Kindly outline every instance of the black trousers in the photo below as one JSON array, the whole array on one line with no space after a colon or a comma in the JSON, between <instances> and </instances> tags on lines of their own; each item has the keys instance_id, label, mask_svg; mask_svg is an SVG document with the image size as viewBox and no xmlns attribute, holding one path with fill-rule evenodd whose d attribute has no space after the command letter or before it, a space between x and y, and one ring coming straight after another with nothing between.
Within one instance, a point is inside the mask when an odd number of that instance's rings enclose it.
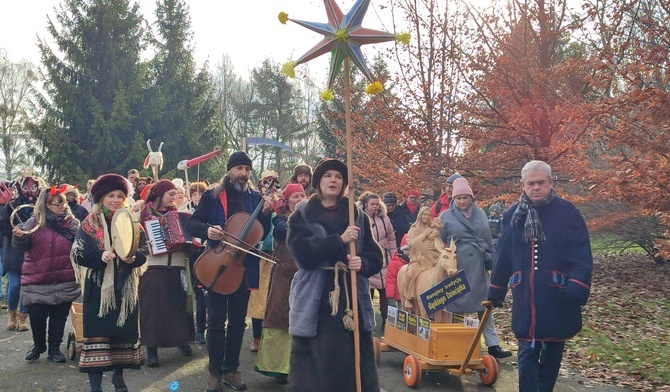
<instances>
[{"instance_id":1,"label":"black trousers","mask_svg":"<svg viewBox=\"0 0 670 392\"><path fill-rule=\"evenodd\" d=\"M33 338L33 342L37 348L45 349L47 341L47 324L48 326L48 347L57 347L62 343L65 325L69 312L71 302L66 302L56 305L34 305L28 306L28 312Z\"/></svg>"}]
</instances>

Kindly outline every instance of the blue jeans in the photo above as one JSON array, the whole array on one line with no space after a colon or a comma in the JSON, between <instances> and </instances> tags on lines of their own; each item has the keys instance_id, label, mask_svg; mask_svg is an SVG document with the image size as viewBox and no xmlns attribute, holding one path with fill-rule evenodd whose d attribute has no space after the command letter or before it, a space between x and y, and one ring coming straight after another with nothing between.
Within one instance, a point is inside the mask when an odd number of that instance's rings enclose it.
<instances>
[{"instance_id":1,"label":"blue jeans","mask_svg":"<svg viewBox=\"0 0 670 392\"><path fill-rule=\"evenodd\" d=\"M220 294L208 289L207 294L207 348L209 356L209 363L208 368L210 375L220 375L237 370L239 366L239 357L246 324L247 309L250 293L243 282L234 293L227 295ZM226 320L228 321L227 329L225 328Z\"/></svg>"},{"instance_id":2,"label":"blue jeans","mask_svg":"<svg viewBox=\"0 0 670 392\"><path fill-rule=\"evenodd\" d=\"M20 283L21 273L17 272L7 271L8 280L7 297L8 310L15 310L19 307L20 297L20 293L21 285ZM21 304L19 312L23 313L27 313L27 308Z\"/></svg>"},{"instance_id":3,"label":"blue jeans","mask_svg":"<svg viewBox=\"0 0 670 392\"><path fill-rule=\"evenodd\" d=\"M523 341L518 341L518 358L519 392L549 392L553 391L561 365L565 342L545 342L537 341L533 342Z\"/></svg>"}]
</instances>

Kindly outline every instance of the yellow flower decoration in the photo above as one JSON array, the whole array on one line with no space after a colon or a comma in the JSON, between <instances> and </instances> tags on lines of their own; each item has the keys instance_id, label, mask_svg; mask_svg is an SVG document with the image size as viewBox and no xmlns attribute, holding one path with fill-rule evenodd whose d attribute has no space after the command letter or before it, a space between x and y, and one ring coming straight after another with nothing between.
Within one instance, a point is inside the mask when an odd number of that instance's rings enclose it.
<instances>
[{"instance_id":1,"label":"yellow flower decoration","mask_svg":"<svg viewBox=\"0 0 670 392\"><path fill-rule=\"evenodd\" d=\"M321 92L320 95L322 100L327 101L331 101L335 98L334 97L332 90L328 89L326 90Z\"/></svg>"},{"instance_id":2,"label":"yellow flower decoration","mask_svg":"<svg viewBox=\"0 0 670 392\"><path fill-rule=\"evenodd\" d=\"M288 19L288 14L284 12L280 12L278 16L279 21L283 24L286 24L289 18Z\"/></svg>"},{"instance_id":3,"label":"yellow flower decoration","mask_svg":"<svg viewBox=\"0 0 670 392\"><path fill-rule=\"evenodd\" d=\"M369 95L376 95L383 91L384 90L383 86L379 81L375 81L375 82L368 85L366 89L366 93Z\"/></svg>"},{"instance_id":4,"label":"yellow flower decoration","mask_svg":"<svg viewBox=\"0 0 670 392\"><path fill-rule=\"evenodd\" d=\"M407 45L409 44L410 40L411 37L409 32L404 32L396 35L396 40L401 43Z\"/></svg>"},{"instance_id":5,"label":"yellow flower decoration","mask_svg":"<svg viewBox=\"0 0 670 392\"><path fill-rule=\"evenodd\" d=\"M290 61L282 65L282 67L281 72L285 75L291 78L295 78L295 70L294 70L297 64L295 61Z\"/></svg>"}]
</instances>

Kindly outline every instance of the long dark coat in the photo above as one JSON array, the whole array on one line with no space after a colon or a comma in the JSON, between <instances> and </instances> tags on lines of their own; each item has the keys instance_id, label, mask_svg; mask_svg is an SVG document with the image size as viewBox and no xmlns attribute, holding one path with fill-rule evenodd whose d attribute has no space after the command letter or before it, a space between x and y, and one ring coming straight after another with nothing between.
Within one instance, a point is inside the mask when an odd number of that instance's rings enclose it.
<instances>
[{"instance_id":1,"label":"long dark coat","mask_svg":"<svg viewBox=\"0 0 670 392\"><path fill-rule=\"evenodd\" d=\"M334 288L334 272L326 269L324 282L318 302L317 327L316 337L293 336L290 364L289 384L292 392L309 391L355 391L355 377L353 332L345 329L342 321L346 304L344 289L351 293L351 280L348 274L340 273L338 281L341 290L337 315L332 316L329 301L329 294ZM346 263L348 248L341 240L340 236L348 225L348 201L345 197L335 209L325 209L314 194L308 201L303 211L300 207L290 216L288 242L292 253L301 270L313 271L334 265L338 260ZM364 216L362 249L359 253L364 265L356 277L367 287L363 293L358 287L359 303L360 358L361 359L362 391L379 391L379 387L371 331L363 327L364 320L372 315L361 315L361 309L366 308L372 310L367 278L381 270L382 264L382 253L372 234L369 219L359 208L355 212ZM317 236L315 229L325 230L325 237ZM367 296L367 303L361 303L363 295ZM290 322L293 329L294 321L292 317Z\"/></svg>"},{"instance_id":2,"label":"long dark coat","mask_svg":"<svg viewBox=\"0 0 670 392\"><path fill-rule=\"evenodd\" d=\"M139 339L138 314L139 305L135 307L133 311L128 313L127 319L123 325L119 326L117 324L121 307L122 289L137 267L142 266L146 261L145 255L141 252L137 252L135 261L131 264L120 262L117 268L115 263L106 264L101 259L103 250L99 248L96 239L87 233L85 228L90 226L90 220L95 218L90 214L84 221L77 234L71 255L75 263L81 266L89 268L84 284L83 303L83 337L87 338L98 337L113 337L118 342L135 342ZM101 298L101 283L106 268L114 268L114 282L116 305L116 309L110 310L104 317L98 317Z\"/></svg>"}]
</instances>

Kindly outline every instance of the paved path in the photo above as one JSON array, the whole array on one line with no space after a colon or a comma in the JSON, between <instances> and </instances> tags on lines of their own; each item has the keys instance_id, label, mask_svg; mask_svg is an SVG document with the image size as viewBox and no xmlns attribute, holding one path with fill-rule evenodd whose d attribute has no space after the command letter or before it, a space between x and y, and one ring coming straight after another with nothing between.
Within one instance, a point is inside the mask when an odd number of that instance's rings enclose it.
<instances>
[{"instance_id":1,"label":"paved path","mask_svg":"<svg viewBox=\"0 0 670 392\"><path fill-rule=\"evenodd\" d=\"M46 360L46 353L36 362L28 363L23 359L30 346L32 341L31 332L13 332L5 331L6 311L0 316L0 324L3 328L0 332L0 392L89 391L86 375L78 372L76 362L68 360L65 364L57 364ZM203 391L207 378L207 356L205 347L193 344L194 356L189 358L183 357L176 348L159 350L160 367L126 372L126 380L130 391L170 391L172 385L179 391ZM477 375L457 377L441 373L424 373L419 390L424 392L449 390L466 392L480 391L512 392L518 390L515 358L513 357L500 361L500 378L493 387L482 386ZM401 370L405 354L398 352L383 352L378 374L382 391L391 392L412 390L405 385ZM248 351L251 332L248 328L241 357L241 371L250 391L289 391L289 386L276 384L273 379L261 375L253 370L254 355ZM563 370L555 392L565 392L589 390L594 392L625 391L624 389L606 386L587 380L572 372ZM110 374L106 374L103 384L104 391L113 391ZM72 330L68 322L66 333Z\"/></svg>"}]
</instances>

